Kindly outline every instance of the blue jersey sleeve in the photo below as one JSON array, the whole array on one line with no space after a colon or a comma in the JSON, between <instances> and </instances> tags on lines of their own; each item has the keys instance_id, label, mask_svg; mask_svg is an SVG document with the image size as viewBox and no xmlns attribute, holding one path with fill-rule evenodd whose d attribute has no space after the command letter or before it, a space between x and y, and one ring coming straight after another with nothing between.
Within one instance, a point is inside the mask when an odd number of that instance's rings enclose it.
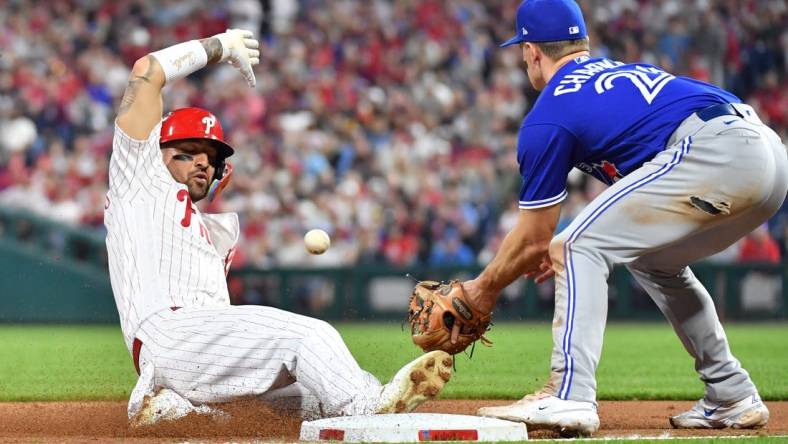
<instances>
[{"instance_id":1,"label":"blue jersey sleeve","mask_svg":"<svg viewBox=\"0 0 788 444\"><path fill-rule=\"evenodd\" d=\"M523 183L519 198L519 209L532 209L550 206L562 201L567 197L566 185L567 177L574 164L574 151L577 139L571 133L559 126L547 124L526 125L521 127L518 138L518 160Z\"/></svg>"}]
</instances>

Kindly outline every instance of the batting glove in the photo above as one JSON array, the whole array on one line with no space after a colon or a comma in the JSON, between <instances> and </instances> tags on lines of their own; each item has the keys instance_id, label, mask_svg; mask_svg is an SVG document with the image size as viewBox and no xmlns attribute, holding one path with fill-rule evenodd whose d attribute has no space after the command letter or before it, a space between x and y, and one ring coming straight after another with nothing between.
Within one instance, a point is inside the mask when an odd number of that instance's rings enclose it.
<instances>
[{"instance_id":1,"label":"batting glove","mask_svg":"<svg viewBox=\"0 0 788 444\"><path fill-rule=\"evenodd\" d=\"M239 70L250 87L254 87L256 82L255 76L252 67L259 64L259 43L254 37L251 31L236 29L229 29L224 33L214 36L222 43L222 54L220 62L226 61Z\"/></svg>"}]
</instances>

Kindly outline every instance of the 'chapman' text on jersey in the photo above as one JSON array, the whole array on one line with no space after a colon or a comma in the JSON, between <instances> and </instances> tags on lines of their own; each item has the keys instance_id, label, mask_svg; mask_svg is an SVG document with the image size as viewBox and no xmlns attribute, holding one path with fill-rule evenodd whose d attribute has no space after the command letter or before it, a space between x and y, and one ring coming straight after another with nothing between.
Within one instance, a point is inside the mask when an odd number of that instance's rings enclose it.
<instances>
[{"instance_id":1,"label":"'chapman' text on jersey","mask_svg":"<svg viewBox=\"0 0 788 444\"><path fill-rule=\"evenodd\" d=\"M563 65L549 82L522 123L518 139L518 158L523 183L519 198L519 208L526 209L544 207L561 202L566 196L566 178L573 166L609 184L633 171L664 149L670 136L682 121L698 110L719 103L741 103L737 97L715 86L688 78L674 76L650 64L629 64L602 58L590 58L583 55Z\"/></svg>"}]
</instances>

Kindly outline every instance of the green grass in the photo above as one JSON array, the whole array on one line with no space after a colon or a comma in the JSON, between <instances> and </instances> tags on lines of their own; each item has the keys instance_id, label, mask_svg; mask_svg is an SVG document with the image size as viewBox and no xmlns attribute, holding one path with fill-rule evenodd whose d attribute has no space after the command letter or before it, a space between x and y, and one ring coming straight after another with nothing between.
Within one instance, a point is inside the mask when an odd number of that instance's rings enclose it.
<instances>
[{"instance_id":1,"label":"green grass","mask_svg":"<svg viewBox=\"0 0 788 444\"><path fill-rule=\"evenodd\" d=\"M136 374L124 344L119 327L100 326L0 326L0 401L122 399L127 398L136 380Z\"/></svg>"},{"instance_id":2,"label":"green grass","mask_svg":"<svg viewBox=\"0 0 788 444\"><path fill-rule=\"evenodd\" d=\"M694 370L694 362L684 349L670 327L662 323L642 324L610 324L606 331L604 348L597 375L598 381L599 399L697 399L703 395L703 387ZM465 398L517 398L542 386L550 368L549 360L552 343L550 325L546 323L497 324L488 336L495 344L490 348L478 346L472 359L462 356L457 359L457 372L445 392L444 397ZM788 324L728 325L726 329L732 350L752 376L764 399L788 399L788 385L786 369L788 365ZM340 329L362 367L384 379L389 377L400 363L417 356L418 352L407 342L405 333L371 333L366 325L347 325Z\"/></svg>"},{"instance_id":3,"label":"green grass","mask_svg":"<svg viewBox=\"0 0 788 444\"><path fill-rule=\"evenodd\" d=\"M118 326L16 326L0 325L0 401L126 399L137 379ZM702 396L703 388L693 369L693 362L666 323L648 324L611 324L607 329L604 349L598 372L599 399L695 399ZM457 371L443 396L453 398L517 398L540 387L549 371L550 325L546 323L497 324L489 336L495 343L492 348L477 346L473 359L461 355L457 360ZM749 371L766 400L788 399L788 383L786 379L788 364L788 324L733 324L726 327L732 350ZM391 377L401 365L420 354L397 324L341 324L338 328L361 365L384 381Z\"/></svg>"}]
</instances>

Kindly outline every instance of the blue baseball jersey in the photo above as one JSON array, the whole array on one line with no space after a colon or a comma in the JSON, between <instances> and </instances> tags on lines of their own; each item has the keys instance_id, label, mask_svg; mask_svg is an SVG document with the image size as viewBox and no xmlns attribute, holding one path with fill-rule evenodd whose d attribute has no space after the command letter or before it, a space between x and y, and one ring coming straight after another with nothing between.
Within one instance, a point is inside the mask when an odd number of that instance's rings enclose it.
<instances>
[{"instance_id":1,"label":"blue baseball jersey","mask_svg":"<svg viewBox=\"0 0 788 444\"><path fill-rule=\"evenodd\" d=\"M566 179L573 166L608 184L632 172L664 149L670 136L682 121L698 110L719 103L740 103L739 98L713 85L688 78L674 76L653 65L645 64L629 64L602 58L591 58L584 56L575 59L561 67L548 83L521 125L518 138L518 159L523 183L520 193L519 208L524 209L540 208L561 202L567 196Z\"/></svg>"}]
</instances>

